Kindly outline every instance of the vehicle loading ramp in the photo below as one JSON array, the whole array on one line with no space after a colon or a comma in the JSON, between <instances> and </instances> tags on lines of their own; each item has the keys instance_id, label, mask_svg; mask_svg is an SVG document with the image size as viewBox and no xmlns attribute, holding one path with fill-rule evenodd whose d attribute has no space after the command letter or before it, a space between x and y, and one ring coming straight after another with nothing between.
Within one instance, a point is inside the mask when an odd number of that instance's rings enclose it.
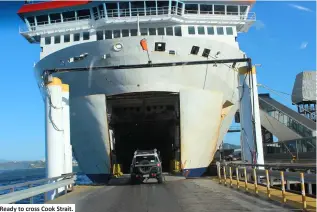
<instances>
[{"instance_id":1,"label":"vehicle loading ramp","mask_svg":"<svg viewBox=\"0 0 317 212\"><path fill-rule=\"evenodd\" d=\"M259 94L259 98L261 125L264 127L274 135L280 140L286 140L297 139L299 138L316 136L316 123L302 115L284 105L270 97L270 94Z\"/></svg>"},{"instance_id":2,"label":"vehicle loading ramp","mask_svg":"<svg viewBox=\"0 0 317 212\"><path fill-rule=\"evenodd\" d=\"M166 182L160 185L155 182L149 181L143 184L130 186L128 182L130 178L124 177L115 181L122 180L122 183L115 183L94 189L87 188L78 192L70 193L47 203L50 204L76 204L76 212L82 212L92 211L97 212L113 211L120 212L170 212L193 212L206 211L211 212L226 211L277 211L281 212L292 211L289 207L269 201L245 194L245 193L219 185L219 183L207 178L184 180L183 177L170 176L166 176Z\"/></svg>"}]
</instances>

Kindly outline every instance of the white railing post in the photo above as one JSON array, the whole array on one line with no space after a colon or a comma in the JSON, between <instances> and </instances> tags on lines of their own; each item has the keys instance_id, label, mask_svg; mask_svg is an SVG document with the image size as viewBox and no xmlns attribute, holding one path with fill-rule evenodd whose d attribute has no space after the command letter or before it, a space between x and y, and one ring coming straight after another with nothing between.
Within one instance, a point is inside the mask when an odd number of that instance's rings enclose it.
<instances>
[{"instance_id":1,"label":"white railing post","mask_svg":"<svg viewBox=\"0 0 317 212\"><path fill-rule=\"evenodd\" d=\"M312 192L312 184L310 183L308 183L308 194L310 194L311 196ZM306 173L310 174L311 173L310 169L306 171L308 172Z\"/></svg>"},{"instance_id":2,"label":"white railing post","mask_svg":"<svg viewBox=\"0 0 317 212\"><path fill-rule=\"evenodd\" d=\"M286 189L289 190L290 190L290 181L288 180L286 180ZM289 168L288 169L287 167L286 172L289 172Z\"/></svg>"}]
</instances>

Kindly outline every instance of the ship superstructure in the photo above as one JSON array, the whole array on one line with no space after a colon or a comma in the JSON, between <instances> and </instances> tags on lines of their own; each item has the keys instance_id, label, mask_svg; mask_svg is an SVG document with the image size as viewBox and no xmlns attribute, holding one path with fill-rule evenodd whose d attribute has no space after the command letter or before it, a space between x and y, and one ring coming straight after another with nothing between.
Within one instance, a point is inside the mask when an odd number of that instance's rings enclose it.
<instances>
[{"instance_id":1,"label":"ship superstructure","mask_svg":"<svg viewBox=\"0 0 317 212\"><path fill-rule=\"evenodd\" d=\"M45 91L44 82L46 70L55 70L53 75L70 85L71 141L76 159L81 169L95 182L105 181L111 172L111 150L116 150L118 159L125 170L129 168L131 156L136 149L157 148L161 153L164 164L169 164L170 160L179 160L187 177L200 176L206 170L230 125L238 106L238 68L245 64L199 64L188 66L178 64L190 61L198 61L219 59L246 58L245 53L240 50L237 40L238 33L246 32L255 20L255 14L249 11L254 1L225 1L221 2L205 1L171 1L57 1L33 3L23 5L18 13L27 25L20 28L20 33L31 43L39 43L41 48L40 60L35 67L35 72L41 91Z\"/></svg>"}]
</instances>

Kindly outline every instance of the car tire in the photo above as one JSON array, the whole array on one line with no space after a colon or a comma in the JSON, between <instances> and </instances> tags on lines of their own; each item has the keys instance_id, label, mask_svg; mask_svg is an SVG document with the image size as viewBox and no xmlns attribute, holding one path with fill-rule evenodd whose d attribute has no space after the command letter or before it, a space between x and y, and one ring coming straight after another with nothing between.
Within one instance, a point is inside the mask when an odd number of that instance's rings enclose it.
<instances>
[{"instance_id":1,"label":"car tire","mask_svg":"<svg viewBox=\"0 0 317 212\"><path fill-rule=\"evenodd\" d=\"M137 184L136 183L136 178L131 176L130 180L130 184L133 185Z\"/></svg>"},{"instance_id":2,"label":"car tire","mask_svg":"<svg viewBox=\"0 0 317 212\"><path fill-rule=\"evenodd\" d=\"M164 177L160 176L157 178L158 184L162 184L163 182L163 178Z\"/></svg>"}]
</instances>

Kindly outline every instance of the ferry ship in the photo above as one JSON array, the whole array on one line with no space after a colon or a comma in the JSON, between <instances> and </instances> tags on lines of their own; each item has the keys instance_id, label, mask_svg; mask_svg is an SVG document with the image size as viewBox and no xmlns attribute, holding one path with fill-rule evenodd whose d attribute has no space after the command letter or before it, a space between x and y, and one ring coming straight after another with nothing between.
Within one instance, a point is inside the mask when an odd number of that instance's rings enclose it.
<instances>
[{"instance_id":1,"label":"ferry ship","mask_svg":"<svg viewBox=\"0 0 317 212\"><path fill-rule=\"evenodd\" d=\"M246 54L240 49L237 39L238 33L246 33L255 20L255 13L250 11L255 1L199 1L175 0L161 1L157 0L135 1L62 1L57 0L42 2L26 2L17 13L25 23L20 29L20 34L32 43L41 45L40 60L34 65L34 71L41 93L47 96L44 81L49 69L52 76L57 77L70 86L70 117L71 143L74 155L81 169L94 183L106 182L111 172L112 150L116 152L117 161L126 173L129 169L133 153L137 149L158 149L161 155L164 169L169 170L171 160L178 160L186 177L200 177L210 164L216 151L228 129L239 106L238 81L238 68L246 65L230 63L208 64L203 61L246 58Z\"/></svg>"}]
</instances>

